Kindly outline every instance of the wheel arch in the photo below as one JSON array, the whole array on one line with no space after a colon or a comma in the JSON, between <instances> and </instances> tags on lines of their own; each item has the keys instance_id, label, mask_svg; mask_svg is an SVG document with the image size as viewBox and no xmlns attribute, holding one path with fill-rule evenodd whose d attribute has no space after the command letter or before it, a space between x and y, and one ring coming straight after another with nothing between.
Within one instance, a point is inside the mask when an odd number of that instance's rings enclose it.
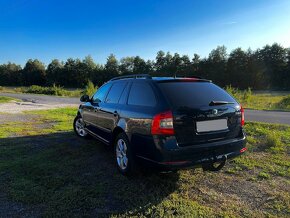
<instances>
[{"instance_id":1,"label":"wheel arch","mask_svg":"<svg viewBox=\"0 0 290 218\"><path fill-rule=\"evenodd\" d=\"M116 139L117 136L121 133L125 133L126 134L124 130L124 129L119 126L118 126L114 128L112 135L112 139L110 144L113 145L114 145L114 143Z\"/></svg>"}]
</instances>

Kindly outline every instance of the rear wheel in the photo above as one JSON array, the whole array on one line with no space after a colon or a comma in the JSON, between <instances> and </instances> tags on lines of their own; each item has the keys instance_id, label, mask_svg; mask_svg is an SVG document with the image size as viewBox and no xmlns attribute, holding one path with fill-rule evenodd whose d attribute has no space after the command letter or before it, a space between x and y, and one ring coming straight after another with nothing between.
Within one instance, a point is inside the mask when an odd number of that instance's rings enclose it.
<instances>
[{"instance_id":1,"label":"rear wheel","mask_svg":"<svg viewBox=\"0 0 290 218\"><path fill-rule=\"evenodd\" d=\"M80 137L84 138L88 137L88 134L86 130L85 129L85 125L83 120L81 116L79 115L78 114L74 120L74 123L73 124L75 133Z\"/></svg>"},{"instance_id":2,"label":"rear wheel","mask_svg":"<svg viewBox=\"0 0 290 218\"><path fill-rule=\"evenodd\" d=\"M115 158L117 167L120 172L124 175L130 175L134 174L135 170L135 163L131 148L129 141L125 133L120 133L116 138L114 148L115 146Z\"/></svg>"}]
</instances>

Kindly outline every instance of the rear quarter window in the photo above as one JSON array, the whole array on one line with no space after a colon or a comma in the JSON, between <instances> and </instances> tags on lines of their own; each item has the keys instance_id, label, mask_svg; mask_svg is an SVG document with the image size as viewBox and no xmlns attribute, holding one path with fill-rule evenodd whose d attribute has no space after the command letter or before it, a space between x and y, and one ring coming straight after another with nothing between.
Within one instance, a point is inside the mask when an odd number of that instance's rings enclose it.
<instances>
[{"instance_id":1,"label":"rear quarter window","mask_svg":"<svg viewBox=\"0 0 290 218\"><path fill-rule=\"evenodd\" d=\"M143 106L154 107L156 104L156 98L151 86L148 83L134 82L131 87L128 99L128 105Z\"/></svg>"},{"instance_id":2,"label":"rear quarter window","mask_svg":"<svg viewBox=\"0 0 290 218\"><path fill-rule=\"evenodd\" d=\"M157 83L162 92L164 96L168 99L170 104L174 107L193 107L208 106L211 101L220 101L235 102L237 101L224 90L216 85L212 83L206 82L165 82L163 83Z\"/></svg>"}]
</instances>

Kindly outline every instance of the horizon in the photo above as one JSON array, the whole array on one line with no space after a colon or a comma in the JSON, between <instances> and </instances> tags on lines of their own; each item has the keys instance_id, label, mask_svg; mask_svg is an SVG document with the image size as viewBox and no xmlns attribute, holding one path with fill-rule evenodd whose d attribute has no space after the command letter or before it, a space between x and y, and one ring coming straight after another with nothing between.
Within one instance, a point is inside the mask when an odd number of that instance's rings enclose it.
<instances>
[{"instance_id":1,"label":"horizon","mask_svg":"<svg viewBox=\"0 0 290 218\"><path fill-rule=\"evenodd\" d=\"M277 43L286 48L290 48L290 27L289 23L290 17L290 2L286 0L277 2L269 1L234 1L224 0L218 3L212 0L204 1L152 1L116 1L98 3L86 0L81 2L75 1L63 1L59 3L54 0L49 2L42 2L19 0L12 3L0 1L0 64L11 62L23 66L28 59L37 59L43 62L46 66L54 59L64 61L69 58L82 59L89 55L98 63L103 64L112 52L119 60L124 57L131 56L139 56L146 60L153 60L159 50L172 53L177 53L191 57L196 53L202 58L207 57L211 50L224 44L229 54L233 49L240 47L244 50L261 48L268 44Z\"/></svg>"},{"instance_id":2,"label":"horizon","mask_svg":"<svg viewBox=\"0 0 290 218\"><path fill-rule=\"evenodd\" d=\"M101 63L94 59L90 54L83 57L74 57L76 58L69 57L66 59L60 59L56 58L51 60L47 63L43 62L41 59L37 58L30 58L25 61L24 64L20 64L16 62L10 61L3 63L0 62L0 65L9 64L9 63L14 64L21 66L21 68L24 68L26 64L29 60L33 60L31 61L37 60L41 62L47 70L48 65L53 62L51 61L57 60L62 63L65 64L69 58L70 59L84 61L87 57L91 58L95 64L102 66L104 66L106 63L107 58L111 55L114 55L119 63L119 65L122 58L131 57L137 57L138 55L129 56L121 57L116 57L115 54L112 53L107 56L103 63ZM276 44L283 47L283 46L275 42L274 43L265 45L260 48L256 48L255 50L249 47L250 48L244 49L242 48L243 51L246 52L249 50L253 52L253 53L260 49L262 49L267 46L272 46L275 44ZM217 45L215 48L211 49L211 50L208 54L204 56L205 57L200 56L200 60L205 60L208 58L211 51L218 48L223 46L225 45ZM155 55L152 59L146 59L141 56L138 56L145 61L150 61L153 63L155 62L157 54L160 51L157 51ZM191 61L192 61L194 57L194 53L193 55L184 54L180 54L176 52L174 52L181 56L185 55L188 56ZM232 51L241 47L236 47L238 48L233 48L230 52L226 47L227 55L228 57ZM165 51L159 50L167 54L168 52L172 55L174 55L174 53L172 53L169 51ZM284 49L289 49L290 52L290 47L286 48L284 46Z\"/></svg>"}]
</instances>

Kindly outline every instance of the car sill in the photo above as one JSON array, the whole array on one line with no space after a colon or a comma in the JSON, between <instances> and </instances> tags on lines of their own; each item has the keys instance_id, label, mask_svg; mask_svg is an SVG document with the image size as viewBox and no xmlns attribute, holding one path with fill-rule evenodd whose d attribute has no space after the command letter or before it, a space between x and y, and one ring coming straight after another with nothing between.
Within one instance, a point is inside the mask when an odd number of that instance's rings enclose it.
<instances>
[{"instance_id":1,"label":"car sill","mask_svg":"<svg viewBox=\"0 0 290 218\"><path fill-rule=\"evenodd\" d=\"M96 138L103 142L103 143L108 144L109 144L109 141L98 135L94 133L88 129L86 128L85 130L91 135Z\"/></svg>"}]
</instances>

